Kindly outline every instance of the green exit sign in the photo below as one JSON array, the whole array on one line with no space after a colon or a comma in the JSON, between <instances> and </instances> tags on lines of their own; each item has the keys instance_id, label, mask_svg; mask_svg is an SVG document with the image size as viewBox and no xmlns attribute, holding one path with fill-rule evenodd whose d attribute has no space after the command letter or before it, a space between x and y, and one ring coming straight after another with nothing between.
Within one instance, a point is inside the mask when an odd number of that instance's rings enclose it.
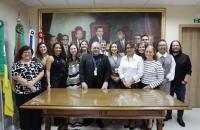
<instances>
[{"instance_id":1,"label":"green exit sign","mask_svg":"<svg viewBox=\"0 0 200 130\"><path fill-rule=\"evenodd\" d=\"M200 23L200 18L194 18L194 23Z\"/></svg>"}]
</instances>

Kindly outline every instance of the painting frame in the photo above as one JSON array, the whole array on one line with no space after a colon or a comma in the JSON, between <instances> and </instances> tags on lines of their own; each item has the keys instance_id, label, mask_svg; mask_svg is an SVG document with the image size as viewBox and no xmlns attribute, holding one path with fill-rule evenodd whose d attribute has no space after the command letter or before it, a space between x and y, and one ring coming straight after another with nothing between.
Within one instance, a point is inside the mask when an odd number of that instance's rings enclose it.
<instances>
[{"instance_id":1,"label":"painting frame","mask_svg":"<svg viewBox=\"0 0 200 130\"><path fill-rule=\"evenodd\" d=\"M39 8L38 11L38 24L37 28L38 32L41 32L44 23L42 23L42 15L46 13L54 13L58 14L61 13L65 13L69 14L70 13L160 13L161 15L161 26L160 30L161 34L160 35L160 39L165 39L166 31L166 9L164 8Z\"/></svg>"}]
</instances>

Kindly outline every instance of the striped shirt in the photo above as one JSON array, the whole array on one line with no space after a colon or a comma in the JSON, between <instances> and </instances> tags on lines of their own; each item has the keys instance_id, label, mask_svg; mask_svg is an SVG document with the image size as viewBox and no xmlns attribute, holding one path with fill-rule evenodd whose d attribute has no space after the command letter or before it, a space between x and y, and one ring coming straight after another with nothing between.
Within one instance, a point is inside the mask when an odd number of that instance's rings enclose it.
<instances>
[{"instance_id":1,"label":"striped shirt","mask_svg":"<svg viewBox=\"0 0 200 130\"><path fill-rule=\"evenodd\" d=\"M160 85L164 78L164 71L162 67L162 64L158 61L144 61L144 72L141 80L142 82L143 83L148 85L152 88L154 88Z\"/></svg>"},{"instance_id":2,"label":"striped shirt","mask_svg":"<svg viewBox=\"0 0 200 130\"><path fill-rule=\"evenodd\" d=\"M74 89L79 88L80 88L81 82L80 82L79 67L79 62L75 62L74 64L74 62L70 62L68 65L68 71L67 84L67 88L76 88Z\"/></svg>"}]
</instances>

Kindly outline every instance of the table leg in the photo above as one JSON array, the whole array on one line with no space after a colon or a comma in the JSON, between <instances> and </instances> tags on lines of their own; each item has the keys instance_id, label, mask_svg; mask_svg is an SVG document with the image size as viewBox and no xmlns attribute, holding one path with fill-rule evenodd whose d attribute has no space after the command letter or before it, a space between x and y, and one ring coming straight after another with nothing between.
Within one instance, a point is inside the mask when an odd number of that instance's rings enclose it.
<instances>
[{"instance_id":1,"label":"table leg","mask_svg":"<svg viewBox=\"0 0 200 130\"><path fill-rule=\"evenodd\" d=\"M157 119L157 124L156 122L157 126L157 130L163 130L163 119Z\"/></svg>"},{"instance_id":2,"label":"table leg","mask_svg":"<svg viewBox=\"0 0 200 130\"><path fill-rule=\"evenodd\" d=\"M45 130L51 130L51 117L47 116L45 118Z\"/></svg>"}]
</instances>

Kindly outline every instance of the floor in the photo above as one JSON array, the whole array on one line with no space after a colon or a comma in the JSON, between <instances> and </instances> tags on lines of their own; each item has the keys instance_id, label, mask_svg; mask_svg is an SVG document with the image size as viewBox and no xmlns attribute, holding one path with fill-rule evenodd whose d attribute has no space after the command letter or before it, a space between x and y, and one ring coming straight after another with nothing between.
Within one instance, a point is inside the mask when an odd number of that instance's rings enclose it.
<instances>
[{"instance_id":1,"label":"floor","mask_svg":"<svg viewBox=\"0 0 200 130\"><path fill-rule=\"evenodd\" d=\"M166 122L163 130L199 130L200 128L200 108L192 108L194 109L185 111L184 118L185 124L186 122L186 127L182 127L177 123L176 118L176 113L174 110L173 115L173 119ZM122 120L118 120L114 121L107 121L105 122L105 126L106 130L128 130L123 127L124 123L124 121ZM87 127L82 127L80 128L78 127L72 129L90 130L100 130L94 123L93 124ZM51 130L57 130L57 127L52 126ZM155 122L152 130L156 130L156 125ZM44 124L42 129L43 130L44 130ZM138 130L140 129L136 129L134 130Z\"/></svg>"}]
</instances>

